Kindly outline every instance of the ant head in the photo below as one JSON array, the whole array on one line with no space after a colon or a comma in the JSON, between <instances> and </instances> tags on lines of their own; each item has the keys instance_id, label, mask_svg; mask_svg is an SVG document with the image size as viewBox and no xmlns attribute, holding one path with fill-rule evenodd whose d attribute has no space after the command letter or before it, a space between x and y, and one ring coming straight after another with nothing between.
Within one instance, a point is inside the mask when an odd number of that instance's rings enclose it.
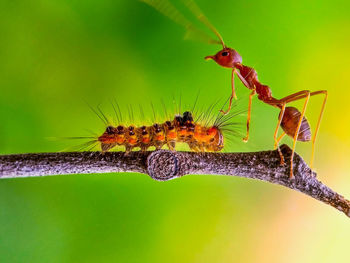
<instances>
[{"instance_id":1,"label":"ant head","mask_svg":"<svg viewBox=\"0 0 350 263\"><path fill-rule=\"evenodd\" d=\"M240 64L242 63L242 59L238 52L237 52L233 49L226 47L223 48L223 49L218 52L213 56L206 56L205 58L206 60L211 59L215 60L218 64L224 67L232 68L235 67L236 64Z\"/></svg>"}]
</instances>

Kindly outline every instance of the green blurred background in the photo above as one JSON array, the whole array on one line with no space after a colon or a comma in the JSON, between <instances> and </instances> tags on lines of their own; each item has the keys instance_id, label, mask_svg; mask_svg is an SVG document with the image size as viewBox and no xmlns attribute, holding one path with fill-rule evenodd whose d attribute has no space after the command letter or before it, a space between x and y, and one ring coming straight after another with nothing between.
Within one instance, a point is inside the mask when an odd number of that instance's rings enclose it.
<instances>
[{"instance_id":1,"label":"green blurred background","mask_svg":"<svg viewBox=\"0 0 350 263\"><path fill-rule=\"evenodd\" d=\"M78 175L0 180L0 262L348 262L348 247L350 232L349 219L336 210L297 192L267 183L232 177L190 176L167 182L157 182L142 174L105 174L101 175ZM161 112L159 102L162 98L171 110L173 97L180 97L190 105L200 89L199 106L206 107L216 99L228 97L230 90L230 71L219 67L212 61L206 63L202 57L216 53L218 46L183 40L185 30L143 3L129 0L74 1L36 0L27 1L1 0L0 5L0 153L54 152L77 143L76 141L51 141L46 138L86 135L85 128L100 134L104 126L89 109L85 102L94 106L99 105L112 115L109 99L115 99L122 105L149 105L151 100ZM350 116L348 108L350 60L350 2L345 0L293 1L212 1L197 0L199 5L222 34L227 44L240 52L246 64L256 68L261 81L272 87L273 95L279 98L304 89L329 91L329 98L318 138L315 165L319 178L329 186L350 198L349 130ZM279 111L254 99L250 141L246 145L238 139L229 151L254 151L271 149L273 145L273 133ZM311 98L307 115L314 128L322 98ZM249 91L237 83L240 108L246 108ZM311 150L310 143L299 143L296 150L308 161ZM292 145L288 137L284 142ZM152 113L146 110L147 117Z\"/></svg>"}]
</instances>

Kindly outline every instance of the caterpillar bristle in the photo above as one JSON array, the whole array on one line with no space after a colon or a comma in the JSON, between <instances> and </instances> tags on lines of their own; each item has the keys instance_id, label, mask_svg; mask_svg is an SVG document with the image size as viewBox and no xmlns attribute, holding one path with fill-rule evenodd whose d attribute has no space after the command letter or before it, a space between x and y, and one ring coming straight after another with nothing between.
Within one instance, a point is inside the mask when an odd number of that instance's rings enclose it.
<instances>
[{"instance_id":1,"label":"caterpillar bristle","mask_svg":"<svg viewBox=\"0 0 350 263\"><path fill-rule=\"evenodd\" d=\"M100 114L101 114L102 118L103 119L105 124L107 125L111 123L110 122L106 116L101 109L100 106L97 106L97 109Z\"/></svg>"},{"instance_id":2,"label":"caterpillar bristle","mask_svg":"<svg viewBox=\"0 0 350 263\"><path fill-rule=\"evenodd\" d=\"M102 121L104 125L108 125L107 124L105 121L100 115L91 105L87 103L87 105L92 112Z\"/></svg>"},{"instance_id":3,"label":"caterpillar bristle","mask_svg":"<svg viewBox=\"0 0 350 263\"><path fill-rule=\"evenodd\" d=\"M83 151L85 150L90 151L94 148L99 144L99 142L96 138L92 138L94 139L81 144L73 146L71 146L60 151L60 152L73 151ZM89 139L92 137L65 137L65 139Z\"/></svg>"},{"instance_id":4,"label":"caterpillar bristle","mask_svg":"<svg viewBox=\"0 0 350 263\"><path fill-rule=\"evenodd\" d=\"M231 135L235 135L235 128L239 123L230 121L237 115L233 114L226 116L219 114L215 117L211 114L217 103L210 105L210 106L199 121L194 121L191 111L183 111L182 115L178 114L171 120L167 120L162 123L157 123L147 126L137 126L133 125L125 126L121 125L117 126L108 126L102 135L97 138L101 146L102 153L108 151L117 146L124 146L127 153L135 149L145 151L153 147L157 150L161 149L165 145L171 150L175 150L176 143L184 143L188 145L191 150L200 152L205 151L220 151L224 146L224 133ZM132 119L132 112L130 107L127 108ZM154 116L155 114L154 107L151 105ZM212 121L212 125L208 124Z\"/></svg>"},{"instance_id":5,"label":"caterpillar bristle","mask_svg":"<svg viewBox=\"0 0 350 263\"><path fill-rule=\"evenodd\" d=\"M142 123L135 123L134 109L130 104L125 107L127 114L127 123L123 123L123 117L121 109L119 105L115 100L111 102L113 109L114 118L113 124L99 106L95 109L88 105L94 113L104 124L106 128L102 134L83 137L70 137L70 139L90 139L92 140L78 146L78 151L85 150L90 150L94 148L98 145L103 153L118 147L123 147L126 153L136 150L142 151L153 150L159 150L166 146L170 150L174 151L179 143L187 144L190 150L197 152L216 152L222 150L227 141L233 141L235 138L242 137L238 131L243 127L243 123L237 122L235 118L245 111L237 111L231 110L229 114L225 115L221 114L218 109L215 113L219 100L211 104L202 112L197 106L198 94L193 106L184 105L181 99L176 104L174 99L175 113L185 108L190 109L189 111L182 111L176 114L171 117L167 111L166 104L162 100L162 106L163 110L160 113L156 111L154 106L151 102L150 104L153 117L152 122L147 122L146 114L141 105L138 105L138 110ZM161 123L159 120L161 116L165 116Z\"/></svg>"},{"instance_id":6,"label":"caterpillar bristle","mask_svg":"<svg viewBox=\"0 0 350 263\"><path fill-rule=\"evenodd\" d=\"M121 123L121 119L120 121L116 108L116 107L112 101L110 101L111 106L112 105L116 120L118 123Z\"/></svg>"}]
</instances>

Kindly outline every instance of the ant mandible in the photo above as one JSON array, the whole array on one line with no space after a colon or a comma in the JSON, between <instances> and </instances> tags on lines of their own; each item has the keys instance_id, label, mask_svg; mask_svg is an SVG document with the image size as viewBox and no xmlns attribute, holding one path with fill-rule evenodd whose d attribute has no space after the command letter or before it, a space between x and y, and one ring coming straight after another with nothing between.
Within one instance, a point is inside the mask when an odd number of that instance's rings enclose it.
<instances>
[{"instance_id":1,"label":"ant mandible","mask_svg":"<svg viewBox=\"0 0 350 263\"><path fill-rule=\"evenodd\" d=\"M243 65L242 58L239 53L235 50L226 46L221 36L213 25L209 21L193 0L182 0L190 11L218 37L219 41L209 41L212 43L221 43L222 49L214 55L205 57L205 60L212 59L218 64L223 67L232 69L231 80L231 85L232 91L229 102L228 109L220 112L227 114L231 108L233 98L237 98L234 83L234 78L236 74L241 81L251 92L249 96L246 135L243 139L246 143L249 138L249 132L251 116L251 111L252 99L254 95L258 95L259 100L280 110L277 126L274 133L274 148L278 149L281 160L281 164L284 165L284 157L279 147L279 143L282 138L287 135L293 138L292 154L290 160L291 169L290 172L290 178L293 178L293 159L297 140L298 141L306 142L312 140L312 149L310 165L312 169L315 147L315 143L320 124L323 114L328 94L326 90L320 90L312 92L308 90L303 90L292 94L280 99L273 98L270 87L259 82L257 73L254 68ZM183 26L190 31L195 31L203 36L202 32L195 28L192 23L187 20L171 3L166 0L142 0L173 20ZM305 116L306 109L311 96L319 95L324 94L324 98L314 133L311 140L311 133L310 126ZM287 104L304 98L304 103L301 113L296 107L287 107ZM277 138L279 126L283 129L283 133Z\"/></svg>"}]
</instances>

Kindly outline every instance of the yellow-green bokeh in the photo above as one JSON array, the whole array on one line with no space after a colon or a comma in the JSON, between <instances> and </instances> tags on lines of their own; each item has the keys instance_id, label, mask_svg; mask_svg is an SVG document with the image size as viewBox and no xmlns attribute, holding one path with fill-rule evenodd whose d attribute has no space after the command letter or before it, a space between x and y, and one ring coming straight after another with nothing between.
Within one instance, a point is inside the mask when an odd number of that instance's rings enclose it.
<instances>
[{"instance_id":1,"label":"yellow-green bokeh","mask_svg":"<svg viewBox=\"0 0 350 263\"><path fill-rule=\"evenodd\" d=\"M8 180L0 180L0 262L316 262L348 262L349 220L338 211L299 193L271 184L233 177L189 176L168 182L156 182L142 174L105 174L101 175L78 175ZM200 90L199 105L204 108L216 100L226 98L230 91L230 72L202 58L217 52L218 46L183 40L184 29L139 1L127 0L77 1L53 0L12 1L2 0L0 4L0 154L58 151L76 142L51 141L46 138L85 135L87 129L100 133L104 127L85 104L100 105L109 113L113 113L108 101L115 98L121 105L145 105L147 117L152 114L149 105L152 100L158 112L163 109L159 102L163 99L171 110L173 98L181 97L186 103L191 104ZM329 98L318 138L315 165L319 178L326 184L350 198L350 140L348 134L350 127L349 97L350 21L350 4L347 0L292 1L254 0L250 1L198 0L200 6L222 34L227 44L240 52L246 64L257 69L260 80L272 88L274 97L279 98L301 90L328 89ZM246 144L237 140L230 151L255 151L272 148L274 127L277 121L278 111L254 99L250 141ZM322 98L311 98L307 116L314 128ZM246 108L249 91L237 83L240 108ZM299 143L296 150L308 161L312 145Z\"/></svg>"}]
</instances>

